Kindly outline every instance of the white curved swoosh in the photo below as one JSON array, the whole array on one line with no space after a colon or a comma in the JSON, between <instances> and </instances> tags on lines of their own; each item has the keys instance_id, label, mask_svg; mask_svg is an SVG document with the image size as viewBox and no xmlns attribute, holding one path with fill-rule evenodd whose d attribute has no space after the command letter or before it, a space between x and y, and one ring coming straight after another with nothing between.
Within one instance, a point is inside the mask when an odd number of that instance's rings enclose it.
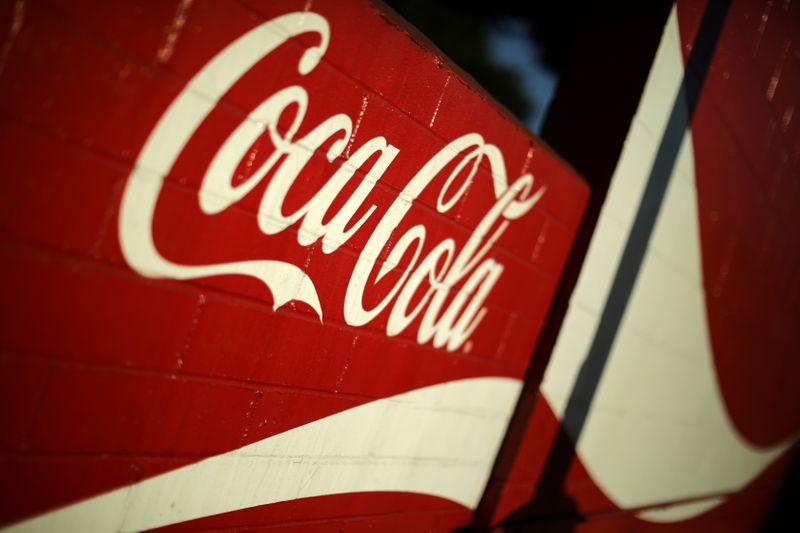
<instances>
[{"instance_id":1,"label":"white curved swoosh","mask_svg":"<svg viewBox=\"0 0 800 533\"><path fill-rule=\"evenodd\" d=\"M619 508L627 509L697 498L706 498L699 502L639 513L639 517L654 521L682 520L701 513L725 500L718 495L739 491L791 445L794 439L767 449L759 449L745 440L732 424L722 398L713 363L706 316L701 265L692 136L686 133L643 264L577 445L578 455L596 483ZM674 7L615 174L566 317L541 389L550 405L561 419L578 372L591 344L669 114L684 73L676 15Z\"/></svg>"},{"instance_id":2,"label":"white curved swoosh","mask_svg":"<svg viewBox=\"0 0 800 533\"><path fill-rule=\"evenodd\" d=\"M446 382L371 402L315 421L249 445L74 504L2 529L9 532L72 531L86 533L139 531L246 508L294 499L352 492L401 491L427 494L451 500L471 509L477 507L522 384L511 378L485 377Z\"/></svg>"}]
</instances>

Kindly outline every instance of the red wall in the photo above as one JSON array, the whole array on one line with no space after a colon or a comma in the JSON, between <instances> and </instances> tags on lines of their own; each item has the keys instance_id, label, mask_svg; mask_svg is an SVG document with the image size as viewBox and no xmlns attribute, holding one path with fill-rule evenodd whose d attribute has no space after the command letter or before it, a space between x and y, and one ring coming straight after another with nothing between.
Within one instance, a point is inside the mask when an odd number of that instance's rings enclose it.
<instances>
[{"instance_id":1,"label":"red wall","mask_svg":"<svg viewBox=\"0 0 800 533\"><path fill-rule=\"evenodd\" d=\"M0 53L0 317L0 396L0 524L40 530L222 530L240 527L274 530L449 530L469 524L483 494L481 521L513 528L565 524L584 530L752 530L762 522L794 452L799 416L795 325L800 317L800 223L795 207L800 197L798 5L794 2L734 1L728 11L690 125L691 158L677 155L679 194L669 187L634 292L656 287L661 297L630 297L638 323L620 325L620 337L650 341L634 358L679 357L689 332L702 331L712 378L703 401L692 402L691 379L643 418L636 394L660 395L668 373L620 371L630 353L616 347L579 446L561 424L563 378L580 365L575 344L591 327L576 327L570 311L600 317L608 284L641 198L638 186L647 178L673 96L665 71L683 77L705 6L678 1L672 36L673 68L656 61L598 223L555 350L543 379L522 396L533 414L510 429L521 439L494 462L587 201L588 189L574 171L526 131L424 38L384 7L361 1L216 1L115 2L42 0L6 3L0 11L5 37ZM778 451L751 475L717 483L710 472L738 473L741 463L713 463L728 451L710 448L701 459L652 446L652 465L688 471L717 492L691 491L672 479L658 498L636 503L607 474L627 470L647 491L661 483L628 461L597 461L596 449L621 450L645 425L698 426L680 406L704 408L716 401L741 448ZM697 280L685 299L700 303L699 318L670 338L662 338L687 315L673 305L685 286L696 249ZM670 198L682 198L690 229L664 254L664 236L675 218ZM559 487L541 476L565 441L568 461ZM262 104L278 92L299 99L271 116ZM420 192L411 189L433 161L442 160ZM631 425L628 433L603 422L611 412ZM700 514L681 511L686 503L715 503ZM383 147L361 162L356 154L371 142ZM359 311L388 298L387 307L371 316ZM421 311L398 329L398 312ZM397 290L420 283L405 304ZM476 327L455 324L472 311ZM352 177L333 191L333 174ZM519 179L523 190L502 196Z\"/></svg>"},{"instance_id":2,"label":"red wall","mask_svg":"<svg viewBox=\"0 0 800 533\"><path fill-rule=\"evenodd\" d=\"M574 173L402 22L366 2L96 2L52 1L5 3L0 26L7 35L0 58L1 155L0 226L2 230L0 357L3 375L0 522L8 524L182 468L312 422L401 393L470 378L509 378L513 385L523 376L589 193ZM498 149L510 184L523 174L535 175L533 187L520 196L543 193L532 209L512 221L484 256L503 269L481 306L486 314L470 338L455 349L418 337L422 314L398 335L386 336L389 308L364 325L348 319L344 301L360 256L383 264L404 233L421 224L426 235L421 258L449 238L458 255L505 187L502 168L457 149L429 187L412 200L409 213L394 227L378 258L364 256L367 240L418 170L451 141L473 132ZM333 253L301 242L301 220L271 235L259 230L259 205L270 177L218 214L203 212L197 203L205 172L227 138L266 97L289 85L300 85L308 94L308 109L295 135L298 140L335 113L344 113L352 128L346 148L329 161L325 152L337 151L331 139L317 147L278 212L286 215L300 208L362 144L381 136L400 153L376 180L373 155L334 201L325 223L361 182L377 181L352 221L376 207L364 225ZM137 169L148 170L145 146L167 111L187 91L187 83L233 40L278 15L310 9L329 22L330 44L322 60L305 77L297 73L298 60L321 39L308 31L268 53L226 91L166 169L149 224L142 203L133 201ZM279 525L287 530L450 529L470 521L471 508L434 495L370 491L287 501L191 522L189 528ZM270 286L247 275L181 276L121 249L125 223L121 205L129 205L131 235L148 237L163 260L183 266L266 260L288 263L304 272L316 288L322 317L307 301L274 302L278 279ZM250 146L228 182L239 187L276 149L266 133ZM370 273L364 306L376 305L413 264L410 251L379 281ZM459 161L470 163L454 183L470 185L450 209L437 208L437 198ZM445 291L448 306L460 292L475 296L466 274ZM286 107L276 129L287 138L297 107ZM501 428L513 408L513 397L496 416ZM499 439L480 456L488 470ZM425 276L412 302L420 302L430 283ZM474 493L480 495L485 478L476 477ZM473 162L477 173L471 181L466 175ZM170 124L180 130L188 118Z\"/></svg>"}]
</instances>

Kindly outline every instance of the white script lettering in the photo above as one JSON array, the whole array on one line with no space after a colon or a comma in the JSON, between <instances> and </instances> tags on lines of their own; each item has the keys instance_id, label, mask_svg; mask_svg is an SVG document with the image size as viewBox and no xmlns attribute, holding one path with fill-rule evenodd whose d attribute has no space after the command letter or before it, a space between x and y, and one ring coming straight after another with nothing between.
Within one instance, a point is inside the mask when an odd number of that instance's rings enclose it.
<instances>
[{"instance_id":1,"label":"white script lettering","mask_svg":"<svg viewBox=\"0 0 800 533\"><path fill-rule=\"evenodd\" d=\"M475 132L451 141L418 170L381 217L364 246L348 282L343 304L345 321L352 326L365 326L388 308L387 335L397 335L406 330L417 317L422 316L416 340L452 351L462 347L486 315L485 301L502 275L503 266L487 255L511 222L523 216L541 199L546 187L534 188L533 174L525 174L509 184L502 152ZM211 216L222 212L242 199L269 176L258 212L258 227L265 235L275 235L298 223L297 244L308 247L321 240L322 253L331 254L363 228L367 220L377 216L377 205L369 205L357 221L353 219L385 172L401 153L388 139L378 136L366 141L342 163L303 206L291 213L284 212L284 201L314 153L326 145L328 162L342 158L354 129L352 119L342 112L328 117L300 139L296 139L311 104L309 95L302 85L290 85L271 94L242 121L214 155L200 186L198 200L202 213ZM141 151L124 190L119 225L120 243L127 262L141 275L182 280L228 274L251 276L261 280L272 293L275 310L292 299L308 304L322 321L323 313L315 285L302 268L281 260L256 260L204 265L183 265L164 258L155 247L152 231L155 209L165 178L191 137L229 89L260 60L295 35L310 32L320 35L321 44L305 51L298 64L299 75L309 74L324 56L330 37L328 22L315 13L291 13L266 22L234 41L203 67L165 111ZM418 223L399 236L394 235L423 191L452 164L456 163L439 191L436 210L446 214L464 197L482 162L491 170L495 200L459 251L456 240L447 237L422 256L429 230ZM255 141L266 134L275 150L241 182L233 183L234 174ZM364 293L395 269L404 257L411 257L390 290L373 307L365 307ZM330 213L333 203L360 169L369 177L361 180L336 213ZM390 242L394 243L385 261L376 271L376 261ZM291 124L280 133L278 123L288 117ZM421 299L414 296L425 287ZM370 169L361 168L372 160Z\"/></svg>"}]
</instances>

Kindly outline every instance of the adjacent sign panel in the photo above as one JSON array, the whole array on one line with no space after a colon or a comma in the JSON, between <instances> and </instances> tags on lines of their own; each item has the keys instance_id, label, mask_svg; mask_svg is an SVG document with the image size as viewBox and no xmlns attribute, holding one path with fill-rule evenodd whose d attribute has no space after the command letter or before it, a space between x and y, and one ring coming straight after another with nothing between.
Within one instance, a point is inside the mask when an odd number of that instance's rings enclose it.
<instances>
[{"instance_id":1,"label":"adjacent sign panel","mask_svg":"<svg viewBox=\"0 0 800 533\"><path fill-rule=\"evenodd\" d=\"M730 3L678 1L674 6L605 201L538 395L538 401L507 478L500 481L492 521L542 522L555 516L583 530L758 530L796 449L799 432L797 334L795 325L800 317L800 284L797 207L800 178L800 129L792 116L800 102L796 49L798 6L739 0ZM690 58L696 49L709 53L703 70ZM643 222L653 216L647 239L641 239ZM575 449L563 450L563 431ZM587 408L576 424L576 405ZM630 283L630 293L621 298L623 284ZM607 319L619 310L619 323ZM560 477L550 475L559 462ZM663 177L663 190L652 185ZM706 79L699 94L697 78ZM640 264L629 260L640 252Z\"/></svg>"},{"instance_id":2,"label":"adjacent sign panel","mask_svg":"<svg viewBox=\"0 0 800 533\"><path fill-rule=\"evenodd\" d=\"M449 528L465 524L480 498L589 192L573 172L395 18L372 4L356 2L254 2L64 3L14 4L0 74L0 104L3 108L3 323L0 327L5 403L14 407L4 414L2 522L17 530L133 531L183 523L192 528L312 522L322 527Z\"/></svg>"}]
</instances>

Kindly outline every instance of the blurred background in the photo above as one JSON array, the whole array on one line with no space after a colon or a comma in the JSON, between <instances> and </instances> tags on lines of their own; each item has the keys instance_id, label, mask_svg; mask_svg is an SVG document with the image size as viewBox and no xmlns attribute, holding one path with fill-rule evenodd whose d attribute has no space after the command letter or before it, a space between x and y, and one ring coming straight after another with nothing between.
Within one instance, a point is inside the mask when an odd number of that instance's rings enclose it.
<instances>
[{"instance_id":1,"label":"blurred background","mask_svg":"<svg viewBox=\"0 0 800 533\"><path fill-rule=\"evenodd\" d=\"M582 2L521 2L509 0L500 0L489 3L471 0L431 2L420 0L389 0L389 5L418 28L458 65L471 75L491 94L521 120L535 133L539 134L556 87L578 14L582 8Z\"/></svg>"}]
</instances>

